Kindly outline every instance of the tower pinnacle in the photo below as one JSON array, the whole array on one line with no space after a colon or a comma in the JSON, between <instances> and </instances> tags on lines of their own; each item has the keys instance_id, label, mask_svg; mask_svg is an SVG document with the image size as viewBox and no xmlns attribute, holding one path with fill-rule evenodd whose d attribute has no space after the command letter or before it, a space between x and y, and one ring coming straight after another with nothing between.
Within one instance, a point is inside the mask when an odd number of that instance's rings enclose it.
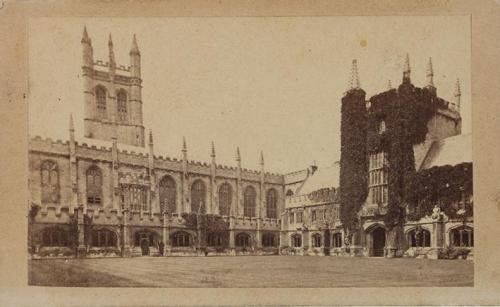
<instances>
[{"instance_id":1,"label":"tower pinnacle","mask_svg":"<svg viewBox=\"0 0 500 307\"><path fill-rule=\"evenodd\" d=\"M411 70L410 65L409 55L407 52L404 65L403 78L403 83L407 82L411 82L410 77Z\"/></svg>"},{"instance_id":2,"label":"tower pinnacle","mask_svg":"<svg viewBox=\"0 0 500 307\"><path fill-rule=\"evenodd\" d=\"M151 128L149 131L149 145L153 145L153 136Z\"/></svg>"},{"instance_id":3,"label":"tower pinnacle","mask_svg":"<svg viewBox=\"0 0 500 307\"><path fill-rule=\"evenodd\" d=\"M241 162L241 158L240 151L239 147L237 147L236 160L237 162Z\"/></svg>"},{"instance_id":4,"label":"tower pinnacle","mask_svg":"<svg viewBox=\"0 0 500 307\"><path fill-rule=\"evenodd\" d=\"M433 72L432 59L433 58L429 57L426 74L427 80L427 87L434 87L433 78L434 74Z\"/></svg>"},{"instance_id":5,"label":"tower pinnacle","mask_svg":"<svg viewBox=\"0 0 500 307\"><path fill-rule=\"evenodd\" d=\"M186 139L184 135L183 137L183 141L182 150L183 152L187 152L187 150Z\"/></svg>"},{"instance_id":6,"label":"tower pinnacle","mask_svg":"<svg viewBox=\"0 0 500 307\"><path fill-rule=\"evenodd\" d=\"M211 156L213 159L216 155L215 152L215 148L213 140L211 143Z\"/></svg>"},{"instance_id":7,"label":"tower pinnacle","mask_svg":"<svg viewBox=\"0 0 500 307\"><path fill-rule=\"evenodd\" d=\"M70 113L69 125L69 129L72 133L73 132L75 131L74 127L74 123L72 113Z\"/></svg>"},{"instance_id":8,"label":"tower pinnacle","mask_svg":"<svg viewBox=\"0 0 500 307\"><path fill-rule=\"evenodd\" d=\"M455 88L454 94L456 107L458 112L460 111L461 95L461 91L460 82L459 78L457 78Z\"/></svg>"},{"instance_id":9,"label":"tower pinnacle","mask_svg":"<svg viewBox=\"0 0 500 307\"><path fill-rule=\"evenodd\" d=\"M260 163L262 167L264 164L264 160L263 151L261 151L260 156Z\"/></svg>"},{"instance_id":10,"label":"tower pinnacle","mask_svg":"<svg viewBox=\"0 0 500 307\"><path fill-rule=\"evenodd\" d=\"M136 38L136 34L134 34L133 37L132 44L130 52L130 55L140 55L140 51L139 50Z\"/></svg>"},{"instance_id":11,"label":"tower pinnacle","mask_svg":"<svg viewBox=\"0 0 500 307\"><path fill-rule=\"evenodd\" d=\"M357 89L361 88L360 87L359 76L358 74L357 61L358 60L354 59L352 60L351 75L349 82L348 90Z\"/></svg>"},{"instance_id":12,"label":"tower pinnacle","mask_svg":"<svg viewBox=\"0 0 500 307\"><path fill-rule=\"evenodd\" d=\"M84 26L82 40L81 38L81 43L85 43L90 45L91 43L91 41L88 35L87 31L86 26Z\"/></svg>"},{"instance_id":13,"label":"tower pinnacle","mask_svg":"<svg viewBox=\"0 0 500 307\"><path fill-rule=\"evenodd\" d=\"M109 62L110 68L112 68L116 67L115 57L113 49L113 45L111 33L109 33L108 45L109 51Z\"/></svg>"}]
</instances>

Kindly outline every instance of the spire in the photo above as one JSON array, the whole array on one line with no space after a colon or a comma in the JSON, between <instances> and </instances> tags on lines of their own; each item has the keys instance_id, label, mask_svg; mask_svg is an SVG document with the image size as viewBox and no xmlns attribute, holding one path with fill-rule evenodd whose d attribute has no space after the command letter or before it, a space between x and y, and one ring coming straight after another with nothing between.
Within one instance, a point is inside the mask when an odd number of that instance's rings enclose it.
<instances>
[{"instance_id":1,"label":"spire","mask_svg":"<svg viewBox=\"0 0 500 307\"><path fill-rule=\"evenodd\" d=\"M87 32L86 25L84 25L83 34L81 41L81 43L89 44L90 46L91 42L91 41L89 37Z\"/></svg>"},{"instance_id":2,"label":"spire","mask_svg":"<svg viewBox=\"0 0 500 307\"><path fill-rule=\"evenodd\" d=\"M387 87L388 85L388 90L392 90L393 89L392 84L390 78L388 81Z\"/></svg>"},{"instance_id":3,"label":"spire","mask_svg":"<svg viewBox=\"0 0 500 307\"><path fill-rule=\"evenodd\" d=\"M109 33L108 47L109 49L109 62L110 68L114 68L116 66L115 62L115 58L113 49L113 45L111 33Z\"/></svg>"},{"instance_id":4,"label":"spire","mask_svg":"<svg viewBox=\"0 0 500 307\"><path fill-rule=\"evenodd\" d=\"M461 93L460 81L459 78L457 78L455 88L454 94L457 111L460 111Z\"/></svg>"},{"instance_id":5,"label":"spire","mask_svg":"<svg viewBox=\"0 0 500 307\"><path fill-rule=\"evenodd\" d=\"M74 123L72 113L70 113L69 126L69 128L70 132L74 132L75 131L74 127Z\"/></svg>"},{"instance_id":6,"label":"spire","mask_svg":"<svg viewBox=\"0 0 500 307\"><path fill-rule=\"evenodd\" d=\"M359 74L358 76L357 60L353 58L352 63L351 72L351 76L349 82L348 90L356 89L360 89Z\"/></svg>"},{"instance_id":7,"label":"spire","mask_svg":"<svg viewBox=\"0 0 500 307\"><path fill-rule=\"evenodd\" d=\"M403 78L403 83L406 82L410 82L410 75L411 71L409 58L409 54L407 52L404 65Z\"/></svg>"},{"instance_id":8,"label":"spire","mask_svg":"<svg viewBox=\"0 0 500 307\"><path fill-rule=\"evenodd\" d=\"M264 164L264 160L263 151L261 151L260 154L260 163L262 167Z\"/></svg>"},{"instance_id":9,"label":"spire","mask_svg":"<svg viewBox=\"0 0 500 307\"><path fill-rule=\"evenodd\" d=\"M131 49L129 54L132 55L140 55L140 53L137 42L136 38L136 34L134 34L133 37Z\"/></svg>"},{"instance_id":10,"label":"spire","mask_svg":"<svg viewBox=\"0 0 500 307\"><path fill-rule=\"evenodd\" d=\"M427 86L430 87L434 87L433 78L434 74L433 73L432 59L433 58L429 57L428 62L426 75L427 79Z\"/></svg>"},{"instance_id":11,"label":"spire","mask_svg":"<svg viewBox=\"0 0 500 307\"><path fill-rule=\"evenodd\" d=\"M153 138L152 131L150 128L149 133L149 145L153 145Z\"/></svg>"},{"instance_id":12,"label":"spire","mask_svg":"<svg viewBox=\"0 0 500 307\"><path fill-rule=\"evenodd\" d=\"M213 140L211 143L211 156L213 159L216 155L215 152L215 148Z\"/></svg>"}]
</instances>

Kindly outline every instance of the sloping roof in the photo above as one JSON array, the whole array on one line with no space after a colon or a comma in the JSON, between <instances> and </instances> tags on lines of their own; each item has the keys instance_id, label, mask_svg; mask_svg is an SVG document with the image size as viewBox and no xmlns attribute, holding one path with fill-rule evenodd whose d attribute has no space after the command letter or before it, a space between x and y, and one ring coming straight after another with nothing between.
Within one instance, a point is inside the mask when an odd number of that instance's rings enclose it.
<instances>
[{"instance_id":1,"label":"sloping roof","mask_svg":"<svg viewBox=\"0 0 500 307\"><path fill-rule=\"evenodd\" d=\"M446 138L438 141L435 141L430 148L424 160L420 169L427 169L436 166L452 165L451 166L466 162L472 162L472 134L464 134Z\"/></svg>"},{"instance_id":2,"label":"sloping roof","mask_svg":"<svg viewBox=\"0 0 500 307\"><path fill-rule=\"evenodd\" d=\"M290 173L285 174L284 176L285 184L291 184L300 182L306 180L306 177L307 179L309 173L308 169L304 169L304 170L297 171Z\"/></svg>"},{"instance_id":3,"label":"sloping roof","mask_svg":"<svg viewBox=\"0 0 500 307\"><path fill-rule=\"evenodd\" d=\"M336 188L339 186L340 166L339 162L329 167L319 168L311 175L307 179L304 184L297 193L302 195L311 193L318 190L328 188Z\"/></svg>"}]
</instances>

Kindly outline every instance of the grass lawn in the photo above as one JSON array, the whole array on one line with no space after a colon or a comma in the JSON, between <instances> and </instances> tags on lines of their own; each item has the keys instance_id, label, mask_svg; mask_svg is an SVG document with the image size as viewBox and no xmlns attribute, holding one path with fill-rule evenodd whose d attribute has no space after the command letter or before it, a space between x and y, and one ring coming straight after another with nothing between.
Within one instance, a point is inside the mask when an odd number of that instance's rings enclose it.
<instances>
[{"instance_id":1,"label":"grass lawn","mask_svg":"<svg viewBox=\"0 0 500 307\"><path fill-rule=\"evenodd\" d=\"M44 286L118 287L201 287L212 288L223 287L227 288L244 287L256 288L267 287L376 287L399 286L473 286L473 262L464 260L396 259L374 258L360 258L289 256L240 256L236 257L152 257L85 259L57 259L29 260L29 284Z\"/></svg>"}]
</instances>

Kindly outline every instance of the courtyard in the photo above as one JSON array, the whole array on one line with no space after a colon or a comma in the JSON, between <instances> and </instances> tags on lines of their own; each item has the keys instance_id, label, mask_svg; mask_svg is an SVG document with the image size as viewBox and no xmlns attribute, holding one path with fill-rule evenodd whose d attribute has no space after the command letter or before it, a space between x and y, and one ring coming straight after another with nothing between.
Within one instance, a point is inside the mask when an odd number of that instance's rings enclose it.
<instances>
[{"instance_id":1,"label":"courtyard","mask_svg":"<svg viewBox=\"0 0 500 307\"><path fill-rule=\"evenodd\" d=\"M285 288L304 287L380 287L403 286L437 286L450 287L473 286L473 262L465 260L397 259L374 258L312 257L289 256L239 256L235 257L155 257L76 259L56 259L28 260L29 285L46 286L109 287L159 287L246 288L281 287Z\"/></svg>"}]
</instances>

